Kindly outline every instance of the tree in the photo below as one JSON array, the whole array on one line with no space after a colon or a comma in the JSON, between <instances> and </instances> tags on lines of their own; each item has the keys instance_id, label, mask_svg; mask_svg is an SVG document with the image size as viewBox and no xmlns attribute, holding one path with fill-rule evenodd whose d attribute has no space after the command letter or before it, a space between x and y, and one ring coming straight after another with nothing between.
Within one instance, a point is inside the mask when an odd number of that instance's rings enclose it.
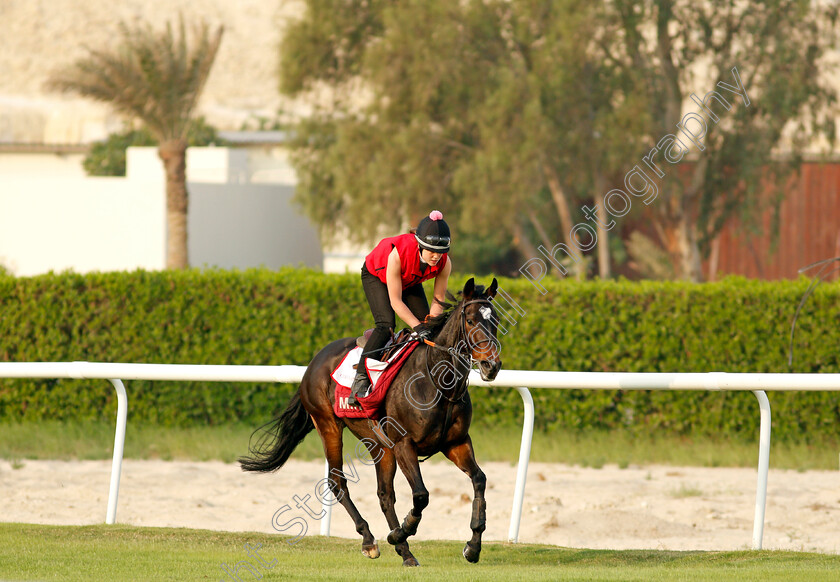
<instances>
[{"instance_id":1,"label":"tree","mask_svg":"<svg viewBox=\"0 0 840 582\"><path fill-rule=\"evenodd\" d=\"M211 32L208 24L203 22L193 27L192 38L188 39L182 16L175 32L170 22L162 33L155 32L148 23L130 27L124 23L120 24L121 42L115 50L87 50L87 55L65 70L54 72L47 85L56 90L75 93L108 103L121 113L140 120L158 142L158 154L164 165L166 180L167 222L167 268L180 269L188 267L187 235L188 197L185 174L187 137L194 120L192 116L208 77L222 38L222 26Z\"/></svg>"},{"instance_id":2,"label":"tree","mask_svg":"<svg viewBox=\"0 0 840 582\"><path fill-rule=\"evenodd\" d=\"M643 123L647 110L633 98L634 75L598 63L598 39L603 36L597 4L576 0L528 2L449 2L442 0L398 3L310 1L303 19L287 29L281 50L281 91L293 95L330 89L334 98L297 125L294 160L300 179L299 198L313 219L331 232L336 222L355 225L351 233L361 240L383 224L395 228L435 205L458 215L458 234L472 233L486 244L515 245L525 257L537 254L532 234L550 248L558 229L567 244L580 201L592 200L593 184L601 184L629 151L640 151L635 136L641 132L625 130ZM609 276L609 256L601 254L601 275ZM607 249L607 232L600 230L601 249Z\"/></svg>"},{"instance_id":3,"label":"tree","mask_svg":"<svg viewBox=\"0 0 840 582\"><path fill-rule=\"evenodd\" d=\"M623 34L615 34L611 61L615 66L640 73L645 78L646 98L649 107L648 148L655 147L662 136L677 133L677 126L688 112L706 110L691 95L701 100L712 88L724 95L729 107L712 97L708 102L712 110L704 112L706 132L696 145L684 139L698 158L686 173L663 172L660 199L654 205L656 231L678 274L688 280L702 281L701 260L727 221L737 215L748 225L766 208L778 209L785 177L801 163L801 154L806 144L824 135L834 144L837 91L826 84L826 74L833 68L826 59L837 42L838 5L807 0L769 0L759 3L740 3L729 0L616 0L611 3L612 19ZM721 82L733 87L743 81L744 97L722 90ZM761 194L767 186L776 188L769 200ZM699 121L690 123L695 134L703 130ZM786 161L773 161L774 153L784 153Z\"/></svg>"},{"instance_id":4,"label":"tree","mask_svg":"<svg viewBox=\"0 0 840 582\"><path fill-rule=\"evenodd\" d=\"M309 0L304 18L289 27L281 49L281 90L290 95L317 94L321 103L313 116L296 125L293 161L301 179L298 196L316 222L331 230L337 223L354 225L351 234L362 240L385 223L391 228L407 223L430 207L443 207L458 216L457 233L473 232L504 245L512 241L526 258L539 256L535 239L544 247L597 251L600 276L611 276L609 233L616 222L606 212L608 192L627 188L626 177L665 135L676 133L691 92L705 93L719 82L733 84L732 67L742 70L752 104L738 108L708 130L696 163L660 177L659 195L652 203L657 230L679 276L699 281L701 256L731 215L748 216L764 204L762 179L782 176L794 163L765 170L771 155L787 135L793 153L820 130L833 135L833 91L825 87L823 60L836 37L836 8L804 0L770 0L761 7L724 0L615 0L598 4L582 0L352 1ZM570 253L560 272L585 271L586 260L583 253Z\"/></svg>"},{"instance_id":5,"label":"tree","mask_svg":"<svg viewBox=\"0 0 840 582\"><path fill-rule=\"evenodd\" d=\"M598 249L598 273L605 278L611 275L608 223L603 197L625 163L641 150L641 137L648 117L644 101L639 100L641 78L634 71L618 68L605 59L604 48L611 36L601 4L568 0L561 2L503 2L495 5L504 46L490 73L487 98L467 107L478 131L474 156L459 169L461 191L468 192L472 186L491 195L493 206L482 200L478 204L490 211L483 223L495 228L517 216L527 224L514 224L513 240L525 240L528 225L546 250L551 249L558 239L570 249L582 246ZM581 237L577 225L585 222L586 208L597 209L593 230ZM587 260L568 258L567 270L583 275L587 269ZM523 245L526 257L539 256L537 250Z\"/></svg>"}]
</instances>

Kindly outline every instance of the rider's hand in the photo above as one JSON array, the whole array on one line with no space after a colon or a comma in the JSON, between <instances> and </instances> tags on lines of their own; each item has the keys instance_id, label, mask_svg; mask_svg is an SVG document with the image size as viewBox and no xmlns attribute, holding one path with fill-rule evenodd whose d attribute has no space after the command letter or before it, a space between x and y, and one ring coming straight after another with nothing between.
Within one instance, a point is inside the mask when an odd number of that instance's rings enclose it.
<instances>
[{"instance_id":1,"label":"rider's hand","mask_svg":"<svg viewBox=\"0 0 840 582\"><path fill-rule=\"evenodd\" d=\"M428 340L431 336L431 329L425 323L421 323L413 328L412 338L419 340Z\"/></svg>"}]
</instances>

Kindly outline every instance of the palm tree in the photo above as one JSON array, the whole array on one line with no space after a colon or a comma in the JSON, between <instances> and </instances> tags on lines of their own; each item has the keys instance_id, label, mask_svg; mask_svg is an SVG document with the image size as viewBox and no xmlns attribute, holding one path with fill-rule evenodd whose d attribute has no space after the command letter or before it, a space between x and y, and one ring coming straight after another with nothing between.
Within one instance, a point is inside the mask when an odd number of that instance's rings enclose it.
<instances>
[{"instance_id":1,"label":"palm tree","mask_svg":"<svg viewBox=\"0 0 840 582\"><path fill-rule=\"evenodd\" d=\"M47 84L52 89L74 93L110 104L120 113L141 121L159 142L158 153L165 167L167 214L167 268L180 269L188 267L187 237L188 197L185 174L187 133L194 120L192 115L208 77L221 41L223 26L211 33L206 21L192 28L192 42L188 42L183 16L180 16L177 35L169 22L164 33L155 32L148 23L133 27L120 23L122 42L113 50L87 50L87 54L66 69L52 75Z\"/></svg>"}]
</instances>

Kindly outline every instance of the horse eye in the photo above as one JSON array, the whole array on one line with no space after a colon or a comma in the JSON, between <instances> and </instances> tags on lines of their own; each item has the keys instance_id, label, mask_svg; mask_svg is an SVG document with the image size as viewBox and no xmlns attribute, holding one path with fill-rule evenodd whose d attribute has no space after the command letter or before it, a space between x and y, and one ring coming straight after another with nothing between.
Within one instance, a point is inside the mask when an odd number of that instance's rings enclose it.
<instances>
[{"instance_id":1,"label":"horse eye","mask_svg":"<svg viewBox=\"0 0 840 582\"><path fill-rule=\"evenodd\" d=\"M474 320L470 318L469 319L468 317L467 322L469 325L474 325Z\"/></svg>"}]
</instances>

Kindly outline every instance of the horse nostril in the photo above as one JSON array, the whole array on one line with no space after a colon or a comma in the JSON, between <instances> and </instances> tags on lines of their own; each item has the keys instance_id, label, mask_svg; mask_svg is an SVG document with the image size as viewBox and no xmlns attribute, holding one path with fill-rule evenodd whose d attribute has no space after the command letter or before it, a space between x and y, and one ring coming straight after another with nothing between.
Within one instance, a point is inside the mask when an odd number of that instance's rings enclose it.
<instances>
[{"instance_id":1,"label":"horse nostril","mask_svg":"<svg viewBox=\"0 0 840 582\"><path fill-rule=\"evenodd\" d=\"M498 373L501 368L501 361L497 360L495 361L491 361L485 360L480 363L482 374L486 380L494 380Z\"/></svg>"}]
</instances>

